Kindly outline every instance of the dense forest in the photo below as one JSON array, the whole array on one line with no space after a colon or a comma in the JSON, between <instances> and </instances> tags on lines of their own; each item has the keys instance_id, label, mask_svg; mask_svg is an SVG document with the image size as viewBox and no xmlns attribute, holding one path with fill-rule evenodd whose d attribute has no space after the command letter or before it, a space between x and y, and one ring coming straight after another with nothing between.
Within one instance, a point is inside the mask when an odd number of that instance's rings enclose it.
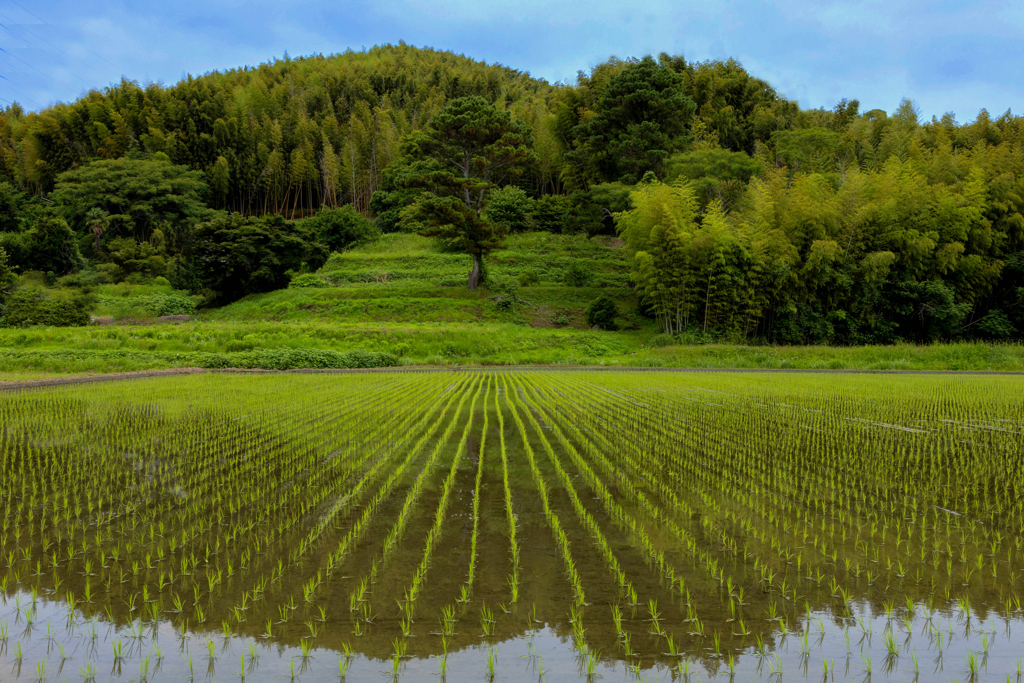
<instances>
[{"instance_id":1,"label":"dense forest","mask_svg":"<svg viewBox=\"0 0 1024 683\"><path fill-rule=\"evenodd\" d=\"M908 99L892 111L861 111L857 100L843 100L830 109L803 110L733 61L690 62L679 56L607 61L568 84L549 84L526 73L445 52L399 45L342 54L291 59L188 78L170 87L123 82L35 113L11 105L0 114L0 279L8 291L16 274L32 270L66 283L166 277L182 288L210 292L212 304L286 285L290 272L316 268L331 252L388 231L424 229L413 217L424 190L410 181L417 169L416 139L449 104L473 97L509 117L531 150L523 172L485 189L481 219L506 229L619 235L633 257L634 281L646 314L656 318L665 332L791 343L859 344L963 338L1020 339L1024 328L1024 120L1007 113L995 119L983 110L968 124L949 115L924 121Z\"/></svg>"}]
</instances>

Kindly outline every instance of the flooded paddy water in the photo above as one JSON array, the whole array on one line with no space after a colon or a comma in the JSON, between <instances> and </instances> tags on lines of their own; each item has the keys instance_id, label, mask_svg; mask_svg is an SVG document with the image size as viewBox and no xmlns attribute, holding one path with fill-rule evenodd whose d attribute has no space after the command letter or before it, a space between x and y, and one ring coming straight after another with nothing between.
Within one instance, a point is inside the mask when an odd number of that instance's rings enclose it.
<instances>
[{"instance_id":1,"label":"flooded paddy water","mask_svg":"<svg viewBox=\"0 0 1024 683\"><path fill-rule=\"evenodd\" d=\"M1024 495L1024 378L1008 376L511 372L189 375L0 393L0 680L507 681L1018 681L1024 668Z\"/></svg>"}]
</instances>

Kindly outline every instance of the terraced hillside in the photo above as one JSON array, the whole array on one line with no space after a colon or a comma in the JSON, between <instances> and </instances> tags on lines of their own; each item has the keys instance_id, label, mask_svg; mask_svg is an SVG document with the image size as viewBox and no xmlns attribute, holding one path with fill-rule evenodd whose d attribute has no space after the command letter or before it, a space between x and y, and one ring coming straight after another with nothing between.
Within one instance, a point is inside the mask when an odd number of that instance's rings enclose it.
<instances>
[{"instance_id":1,"label":"terraced hillside","mask_svg":"<svg viewBox=\"0 0 1024 683\"><path fill-rule=\"evenodd\" d=\"M371 245L333 255L315 277L299 276L288 289L250 297L202 316L211 320L311 320L349 322L516 322L536 327L586 328L585 313L590 303L603 292L617 300L624 328L654 327L636 314L637 302L629 285L627 257L614 240L535 233L511 235L505 249L492 254L487 263L491 287L469 292L465 285L471 259L464 254L446 253L431 240L410 234L390 234ZM504 283L515 283L520 301L510 308L497 305Z\"/></svg>"}]
</instances>

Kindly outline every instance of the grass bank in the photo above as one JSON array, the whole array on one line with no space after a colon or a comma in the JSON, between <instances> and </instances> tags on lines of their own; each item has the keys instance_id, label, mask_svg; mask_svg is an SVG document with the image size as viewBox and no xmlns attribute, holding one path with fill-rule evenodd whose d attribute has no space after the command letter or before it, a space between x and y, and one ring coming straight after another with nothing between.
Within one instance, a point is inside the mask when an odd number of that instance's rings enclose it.
<instances>
[{"instance_id":1,"label":"grass bank","mask_svg":"<svg viewBox=\"0 0 1024 683\"><path fill-rule=\"evenodd\" d=\"M222 356L219 367L261 352L293 351L346 353L364 350L394 355L402 365L459 366L569 365L621 367L795 369L1024 371L1024 346L1017 344L991 344L973 343L847 347L797 347L710 345L653 347L655 336L649 330L613 332L532 327L506 323L411 323L245 322L197 321L173 325L138 325L68 328L0 329L0 371L6 379L64 374L115 372L201 365L212 355Z\"/></svg>"}]
</instances>

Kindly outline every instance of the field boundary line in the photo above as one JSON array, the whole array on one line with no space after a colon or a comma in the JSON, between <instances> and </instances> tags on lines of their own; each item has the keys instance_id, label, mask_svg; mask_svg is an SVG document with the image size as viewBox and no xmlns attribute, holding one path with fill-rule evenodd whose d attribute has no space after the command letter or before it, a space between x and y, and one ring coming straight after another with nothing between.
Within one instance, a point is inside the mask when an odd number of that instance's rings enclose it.
<instances>
[{"instance_id":1,"label":"field boundary line","mask_svg":"<svg viewBox=\"0 0 1024 683\"><path fill-rule=\"evenodd\" d=\"M317 369L307 368L284 370L229 368L196 368L192 367L146 370L106 374L0 381L0 391L49 387L168 376L203 374L348 374L381 373L508 372L624 372L647 373L737 373L766 374L855 374L882 375L938 375L961 376L1024 376L1024 371L966 370L884 370L838 369L760 368L648 368L592 366L470 366L464 367L406 366L400 367Z\"/></svg>"}]
</instances>

